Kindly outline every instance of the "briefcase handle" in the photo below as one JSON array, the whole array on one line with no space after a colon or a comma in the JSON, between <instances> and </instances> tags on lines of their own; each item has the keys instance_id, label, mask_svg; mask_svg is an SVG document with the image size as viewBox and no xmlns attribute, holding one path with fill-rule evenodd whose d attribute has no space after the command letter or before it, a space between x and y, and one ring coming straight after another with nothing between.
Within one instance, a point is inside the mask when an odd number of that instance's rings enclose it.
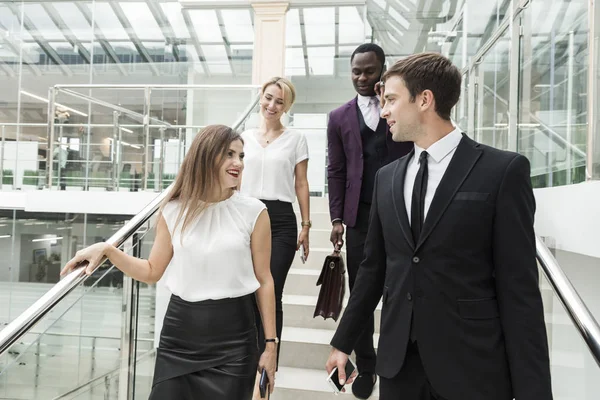
<instances>
[{"instance_id":1,"label":"briefcase handle","mask_svg":"<svg viewBox=\"0 0 600 400\"><path fill-rule=\"evenodd\" d=\"M336 256L339 256L341 251L341 247L342 247L339 243L334 246L334 250L333 254Z\"/></svg>"}]
</instances>

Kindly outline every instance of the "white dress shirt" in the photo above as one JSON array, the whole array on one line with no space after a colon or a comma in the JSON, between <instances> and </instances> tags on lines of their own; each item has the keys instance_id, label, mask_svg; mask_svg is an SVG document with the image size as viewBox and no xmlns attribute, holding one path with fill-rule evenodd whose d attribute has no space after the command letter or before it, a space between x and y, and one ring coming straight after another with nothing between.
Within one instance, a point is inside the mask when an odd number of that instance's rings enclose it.
<instances>
[{"instance_id":1,"label":"white dress shirt","mask_svg":"<svg viewBox=\"0 0 600 400\"><path fill-rule=\"evenodd\" d=\"M462 132L457 128L450 133L433 144L426 150L428 154L428 177L424 208L424 222L436 191L440 183L455 152L458 145L462 138ZM412 194L415 181L419 168L419 158L424 149L414 144L414 155L408 163L405 179L404 188L404 198L409 221L411 223L411 214Z\"/></svg>"},{"instance_id":2,"label":"white dress shirt","mask_svg":"<svg viewBox=\"0 0 600 400\"><path fill-rule=\"evenodd\" d=\"M375 132L379 123L381 112L380 102L378 96L372 96L374 97L358 95L357 102L360 110L363 116L365 123L368 127Z\"/></svg>"}]
</instances>

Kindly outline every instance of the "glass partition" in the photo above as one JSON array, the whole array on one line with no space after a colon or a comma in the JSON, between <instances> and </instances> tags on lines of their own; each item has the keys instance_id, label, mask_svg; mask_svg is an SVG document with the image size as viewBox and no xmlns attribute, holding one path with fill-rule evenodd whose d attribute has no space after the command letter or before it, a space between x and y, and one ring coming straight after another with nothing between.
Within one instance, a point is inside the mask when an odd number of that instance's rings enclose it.
<instances>
[{"instance_id":1,"label":"glass partition","mask_svg":"<svg viewBox=\"0 0 600 400\"><path fill-rule=\"evenodd\" d=\"M0 396L5 398L34 399L60 398L63 394L70 398L79 393L89 392L95 395L99 393L112 397L128 374L127 368L123 370L121 365L128 365L128 357L133 360L150 358L154 351L155 287L125 278L119 270L106 263L63 300L0 359ZM154 222L150 221L123 246L123 251L139 257L148 257L153 235ZM92 233L88 237L90 243L103 240ZM133 340L127 343L125 332L133 332ZM147 374L147 369L140 368L140 378ZM132 381L130 391L134 391L136 381ZM123 312L130 307L132 312ZM133 293L133 301L128 300ZM126 350L131 348L131 354Z\"/></svg>"},{"instance_id":2,"label":"glass partition","mask_svg":"<svg viewBox=\"0 0 600 400\"><path fill-rule=\"evenodd\" d=\"M61 93L57 95L55 107L49 107L48 89L57 84L88 85L112 83L129 84L150 83L154 85L246 85L251 83L254 36L251 6L208 10L187 10L179 2L168 0L127 2L93 1L17 1L0 3L0 131L0 167L3 189L33 190L43 188L51 170L52 188L62 190L122 190L119 174L123 173L123 185L128 191L142 188L141 179L153 174L155 181L160 180L158 164L153 158L151 147L161 134L143 130L143 120L132 120L123 112L119 117L121 141L113 138L114 109ZM213 123L231 123L250 100L248 96L228 93L231 107L206 105L214 96L227 99L227 94L213 91L208 95L183 89L178 91L159 91L152 94L147 112L150 116L169 123L175 131L165 135L167 157L173 152L174 141L182 127L188 139L202 126ZM80 90L80 94L144 115L145 95L144 90L97 90L89 87ZM49 111L55 126L51 135L47 127ZM173 173L172 166L165 169L167 183ZM117 154L129 162L116 165ZM146 133L153 139L146 144ZM246 104L237 108L239 100Z\"/></svg>"},{"instance_id":3,"label":"glass partition","mask_svg":"<svg viewBox=\"0 0 600 400\"><path fill-rule=\"evenodd\" d=\"M532 1L529 7L522 11L518 21L524 29L520 41L520 69L518 143L518 150L530 159L532 166L532 180L535 187L544 187L566 185L585 181L587 133L588 28L588 2L583 0L565 2L559 1L551 7L540 1ZM553 23L559 19L561 23Z\"/></svg>"}]
</instances>

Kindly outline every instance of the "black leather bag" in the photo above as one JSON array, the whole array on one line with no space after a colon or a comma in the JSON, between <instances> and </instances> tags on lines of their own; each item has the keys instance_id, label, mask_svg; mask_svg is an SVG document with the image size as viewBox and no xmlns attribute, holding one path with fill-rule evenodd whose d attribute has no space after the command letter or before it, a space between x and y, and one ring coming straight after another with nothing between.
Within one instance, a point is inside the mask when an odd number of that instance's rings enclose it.
<instances>
[{"instance_id":1,"label":"black leather bag","mask_svg":"<svg viewBox=\"0 0 600 400\"><path fill-rule=\"evenodd\" d=\"M340 249L336 247L331 255L327 256L324 262L321 273L316 284L321 286L313 318L321 315L324 319L331 318L336 322L342 309L345 292L345 264L343 259L340 255Z\"/></svg>"}]
</instances>

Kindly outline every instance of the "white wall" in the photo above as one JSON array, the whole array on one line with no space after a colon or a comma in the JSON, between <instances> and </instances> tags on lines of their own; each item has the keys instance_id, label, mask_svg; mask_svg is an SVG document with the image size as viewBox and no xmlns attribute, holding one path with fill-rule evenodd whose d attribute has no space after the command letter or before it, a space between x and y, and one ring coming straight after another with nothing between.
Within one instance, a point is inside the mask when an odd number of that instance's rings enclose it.
<instances>
[{"instance_id":1,"label":"white wall","mask_svg":"<svg viewBox=\"0 0 600 400\"><path fill-rule=\"evenodd\" d=\"M21 141L17 142L13 141L6 141L4 144L4 163L1 167L6 170L12 170L15 181L16 187L22 187L23 176L25 171L29 170L38 171L38 142L29 142Z\"/></svg>"},{"instance_id":2,"label":"white wall","mask_svg":"<svg viewBox=\"0 0 600 400\"><path fill-rule=\"evenodd\" d=\"M16 209L34 212L44 212L94 214L130 215L136 215L160 193L154 192L114 192L92 191L0 191L0 209Z\"/></svg>"},{"instance_id":3,"label":"white wall","mask_svg":"<svg viewBox=\"0 0 600 400\"><path fill-rule=\"evenodd\" d=\"M588 256L600 258L600 180L572 185L539 189L534 190L537 206L535 227L537 235L552 238L557 249Z\"/></svg>"}]
</instances>

